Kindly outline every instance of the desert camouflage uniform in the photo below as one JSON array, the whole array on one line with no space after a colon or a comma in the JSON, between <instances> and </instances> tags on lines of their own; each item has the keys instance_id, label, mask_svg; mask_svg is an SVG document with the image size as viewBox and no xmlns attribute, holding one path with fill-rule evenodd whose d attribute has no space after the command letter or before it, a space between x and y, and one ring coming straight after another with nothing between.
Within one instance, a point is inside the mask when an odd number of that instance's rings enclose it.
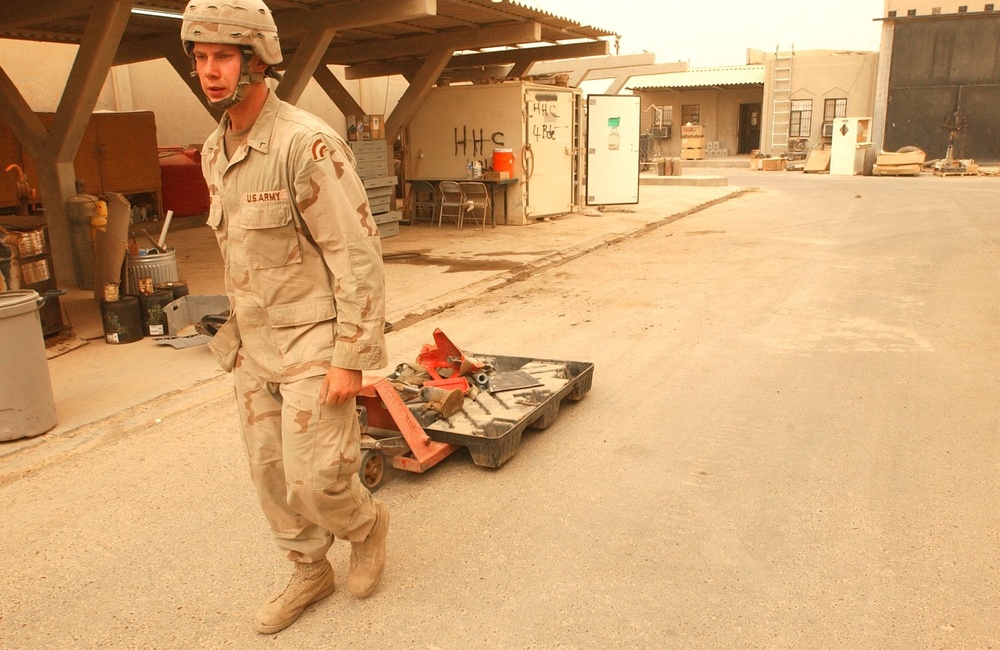
<instances>
[{"instance_id":1,"label":"desert camouflage uniform","mask_svg":"<svg viewBox=\"0 0 1000 650\"><path fill-rule=\"evenodd\" d=\"M324 558L334 535L352 541L363 541L375 519L372 496L359 482L360 436L354 401L338 406L320 404L320 386L329 367L369 370L385 366L384 313L384 280L379 236L349 147L323 121L284 102L271 93L244 143L227 159L224 140L228 117L208 139L203 150L203 167L211 198L208 224L215 230L225 262L226 286L233 313L210 345L224 368L233 371L238 405L253 481L277 543L296 562L317 562Z\"/></svg>"}]
</instances>

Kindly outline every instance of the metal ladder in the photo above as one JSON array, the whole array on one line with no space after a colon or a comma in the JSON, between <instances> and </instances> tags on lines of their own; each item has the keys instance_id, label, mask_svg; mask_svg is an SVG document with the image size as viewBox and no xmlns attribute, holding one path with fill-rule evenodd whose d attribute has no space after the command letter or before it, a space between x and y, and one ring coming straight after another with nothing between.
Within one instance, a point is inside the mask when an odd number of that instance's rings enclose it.
<instances>
[{"instance_id":1,"label":"metal ladder","mask_svg":"<svg viewBox=\"0 0 1000 650\"><path fill-rule=\"evenodd\" d=\"M774 73L772 87L772 101L771 114L772 118L771 133L771 149L768 153L772 155L786 151L789 136L791 100L792 59L794 55L794 45L790 51L782 52L776 48Z\"/></svg>"}]
</instances>

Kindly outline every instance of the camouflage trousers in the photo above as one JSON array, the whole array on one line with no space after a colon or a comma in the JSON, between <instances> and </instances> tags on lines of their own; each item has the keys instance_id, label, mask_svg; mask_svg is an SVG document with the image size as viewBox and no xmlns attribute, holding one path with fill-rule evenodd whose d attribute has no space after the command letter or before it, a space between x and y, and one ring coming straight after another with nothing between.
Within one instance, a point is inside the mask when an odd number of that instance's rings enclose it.
<instances>
[{"instance_id":1,"label":"camouflage trousers","mask_svg":"<svg viewBox=\"0 0 1000 650\"><path fill-rule=\"evenodd\" d=\"M354 399L344 405L320 405L319 394L323 376L283 383L263 382L246 369L238 367L233 371L240 421L249 460L252 481L277 545L287 552L288 559L298 562L317 562L324 558L335 536L354 542L363 541L374 523L375 511L371 494L361 483L357 473L360 466L360 430Z\"/></svg>"}]
</instances>

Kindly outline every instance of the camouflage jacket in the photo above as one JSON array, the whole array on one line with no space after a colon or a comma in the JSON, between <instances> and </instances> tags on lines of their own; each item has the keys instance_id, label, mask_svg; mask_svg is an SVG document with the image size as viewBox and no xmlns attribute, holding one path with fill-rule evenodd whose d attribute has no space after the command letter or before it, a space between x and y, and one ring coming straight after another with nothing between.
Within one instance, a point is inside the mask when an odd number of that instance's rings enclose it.
<instances>
[{"instance_id":1,"label":"camouflage jacket","mask_svg":"<svg viewBox=\"0 0 1000 650\"><path fill-rule=\"evenodd\" d=\"M211 199L208 225L215 230L224 260L226 286L233 314L210 345L224 368L231 371L239 359L269 381L286 381L324 374L330 366L366 370L381 368L386 364L384 329L384 277L379 234L369 208L366 192L354 169L354 153L324 121L283 101L271 92L247 139L228 160L225 153L224 136L229 117L225 117L204 145L202 164Z\"/></svg>"}]
</instances>

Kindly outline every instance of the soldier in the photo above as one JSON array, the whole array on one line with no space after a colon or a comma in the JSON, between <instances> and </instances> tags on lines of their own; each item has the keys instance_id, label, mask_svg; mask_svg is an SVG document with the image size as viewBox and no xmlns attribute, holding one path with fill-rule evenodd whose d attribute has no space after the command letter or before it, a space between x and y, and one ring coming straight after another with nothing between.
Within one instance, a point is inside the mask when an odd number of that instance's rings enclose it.
<instances>
[{"instance_id":1,"label":"soldier","mask_svg":"<svg viewBox=\"0 0 1000 650\"><path fill-rule=\"evenodd\" d=\"M289 584L256 612L254 626L259 633L272 634L292 624L306 607L334 592L334 574L326 555L335 536L352 542L348 587L360 599L373 593L383 573L389 512L359 481L360 435L355 399L362 383L362 371L382 368L386 362L384 331L384 280L379 236L349 146L323 121L278 99L265 82L265 77L281 78L272 66L283 60L273 15L261 0L191 0L184 11L180 37L210 106L226 110L217 130L208 139L203 150L203 168L211 198L208 224L215 230L224 260L231 316L210 344L224 369L233 373L241 427L248 452L252 481L276 542L295 566Z\"/></svg>"}]
</instances>

